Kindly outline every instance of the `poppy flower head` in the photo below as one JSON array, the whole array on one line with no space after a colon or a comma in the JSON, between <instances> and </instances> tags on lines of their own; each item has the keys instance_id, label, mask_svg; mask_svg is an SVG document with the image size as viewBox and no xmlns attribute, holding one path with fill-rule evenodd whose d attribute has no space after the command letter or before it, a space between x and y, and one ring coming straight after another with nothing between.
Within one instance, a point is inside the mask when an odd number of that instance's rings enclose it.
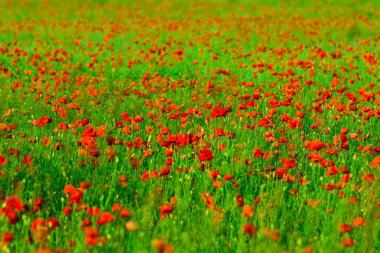
<instances>
[{"instance_id":1,"label":"poppy flower head","mask_svg":"<svg viewBox=\"0 0 380 253\"><path fill-rule=\"evenodd\" d=\"M252 236L257 233L258 230L257 229L252 223L248 223L244 225L243 228L243 233L245 233L251 236Z\"/></svg>"},{"instance_id":2,"label":"poppy flower head","mask_svg":"<svg viewBox=\"0 0 380 253\"><path fill-rule=\"evenodd\" d=\"M250 206L244 205L242 208L242 210L244 217L252 217L254 213L254 208Z\"/></svg>"},{"instance_id":3,"label":"poppy flower head","mask_svg":"<svg viewBox=\"0 0 380 253\"><path fill-rule=\"evenodd\" d=\"M0 155L0 167L2 165L6 165L8 161L7 160L4 156Z\"/></svg>"},{"instance_id":4,"label":"poppy flower head","mask_svg":"<svg viewBox=\"0 0 380 253\"><path fill-rule=\"evenodd\" d=\"M169 244L163 239L157 239L159 240L154 240L152 241L152 245L157 253L172 253L174 250L174 246L170 244Z\"/></svg>"},{"instance_id":5,"label":"poppy flower head","mask_svg":"<svg viewBox=\"0 0 380 253\"><path fill-rule=\"evenodd\" d=\"M358 217L354 219L353 222L353 226L356 227L365 226L366 222L364 218L360 217Z\"/></svg>"},{"instance_id":6,"label":"poppy flower head","mask_svg":"<svg viewBox=\"0 0 380 253\"><path fill-rule=\"evenodd\" d=\"M85 232L85 238L86 244L89 246L93 246L95 245L100 241L98 240L99 232L96 228L87 228Z\"/></svg>"},{"instance_id":7,"label":"poppy flower head","mask_svg":"<svg viewBox=\"0 0 380 253\"><path fill-rule=\"evenodd\" d=\"M200 151L198 155L198 159L200 160L200 162L210 161L214 159L213 152L211 150L207 149L204 149L200 150Z\"/></svg>"},{"instance_id":8,"label":"poppy flower head","mask_svg":"<svg viewBox=\"0 0 380 253\"><path fill-rule=\"evenodd\" d=\"M214 108L211 113L211 117L215 119L216 118L220 117L224 117L228 114L227 113L231 112L231 108L229 107L227 108Z\"/></svg>"},{"instance_id":9,"label":"poppy flower head","mask_svg":"<svg viewBox=\"0 0 380 253\"><path fill-rule=\"evenodd\" d=\"M2 236L2 240L6 243L8 243L12 242L15 238L15 237L14 233L10 232L4 232Z\"/></svg>"},{"instance_id":10,"label":"poppy flower head","mask_svg":"<svg viewBox=\"0 0 380 253\"><path fill-rule=\"evenodd\" d=\"M305 142L305 146L309 151L313 151L314 150L318 151L324 147L324 144L318 139L315 140L307 142Z\"/></svg>"},{"instance_id":11,"label":"poppy flower head","mask_svg":"<svg viewBox=\"0 0 380 253\"><path fill-rule=\"evenodd\" d=\"M8 196L10 197L6 197L5 202L7 208L11 208L18 211L22 211L24 210L24 206L21 200L16 196Z\"/></svg>"},{"instance_id":12,"label":"poppy flower head","mask_svg":"<svg viewBox=\"0 0 380 253\"><path fill-rule=\"evenodd\" d=\"M172 213L174 209L174 206L171 204L164 204L159 207L159 211L161 212L161 219L163 219L168 215Z\"/></svg>"},{"instance_id":13,"label":"poppy flower head","mask_svg":"<svg viewBox=\"0 0 380 253\"><path fill-rule=\"evenodd\" d=\"M105 212L103 213L102 213L100 217L97 221L97 225L103 225L107 223L112 222L115 218L113 214L109 212Z\"/></svg>"}]
</instances>

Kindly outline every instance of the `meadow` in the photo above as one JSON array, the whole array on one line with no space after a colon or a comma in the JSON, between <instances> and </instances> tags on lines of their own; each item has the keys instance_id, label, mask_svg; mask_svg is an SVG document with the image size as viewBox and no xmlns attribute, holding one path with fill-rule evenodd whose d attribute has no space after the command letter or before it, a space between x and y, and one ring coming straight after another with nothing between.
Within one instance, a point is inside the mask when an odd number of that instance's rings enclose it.
<instances>
[{"instance_id":1,"label":"meadow","mask_svg":"<svg viewBox=\"0 0 380 253\"><path fill-rule=\"evenodd\" d=\"M380 252L380 67L380 2L364 0L282 1L208 1L147 1L2 0L0 7L0 252L58 252L282 252Z\"/></svg>"}]
</instances>

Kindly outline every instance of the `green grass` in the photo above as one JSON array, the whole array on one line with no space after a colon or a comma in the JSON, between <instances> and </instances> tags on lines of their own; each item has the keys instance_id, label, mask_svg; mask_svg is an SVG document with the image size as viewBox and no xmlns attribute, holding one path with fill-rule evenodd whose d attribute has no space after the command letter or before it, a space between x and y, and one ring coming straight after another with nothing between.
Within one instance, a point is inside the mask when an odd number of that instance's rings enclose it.
<instances>
[{"instance_id":1,"label":"green grass","mask_svg":"<svg viewBox=\"0 0 380 253\"><path fill-rule=\"evenodd\" d=\"M170 252L170 244L176 252L308 252L380 252L379 199L379 164L373 164L380 151L379 92L378 66L379 52L377 8L380 4L375 1L290 1L287 6L279 1L164 1L52 1L1 1L0 10L0 124L0 155L8 161L0 167L0 195L2 203L0 235L11 231L15 238L12 242L0 241L0 250L6 252L32 252L42 249L58 252ZM172 145L174 162L168 175L142 181L141 174L161 170L166 162L165 148L156 140L165 125L174 134L194 134L200 139L183 147ZM317 152L341 171L336 175L325 176L329 167L309 159L312 152L305 147L306 141L320 139L325 146ZM105 125L105 134L94 139L99 156L85 155L82 133L90 126L96 128ZM82 182L91 182L91 187L84 190L81 204L69 204L69 195L64 193L65 186L71 185L79 189ZM16 212L20 221L10 225L6 212L10 196L16 196L24 204L24 210ZM38 239L44 228L31 232L31 224L38 218L56 218L61 225L52 230L45 224L46 238ZM86 229L80 225L85 218L91 219L92 227L99 230L99 242L90 247L85 240ZM114 215L116 219L104 225L96 225L99 216L90 216L86 210L94 207ZM283 159L297 161L296 167L287 170L289 182L275 174L283 166ZM200 171L198 155L204 148L212 150L215 159L204 162L204 169ZM341 224L353 224L356 217L365 218L365 226L354 226L351 232L343 233L338 229ZM339 189L326 190L326 184L338 186L345 175L340 169L342 165L349 170L349 181ZM236 199L242 195L245 205L255 208L252 217L245 217ZM176 200L172 213L162 218L158 208L171 202L174 196ZM116 203L131 211L131 217L123 218L111 209ZM232 109L225 117L211 118L212 109L219 107ZM127 111L131 118L141 115L144 119L140 123L124 122L120 114ZM41 127L30 124L44 116L50 116L52 122ZM243 226L251 222L258 230L253 236L243 232ZM348 129L348 149L342 148L341 129ZM161 251L153 246L156 239L164 239L168 245ZM37 212L33 211L34 201L40 197L45 201ZM128 220L139 226L136 231L128 231L125 226ZM130 135L117 126L117 121L132 128ZM206 192L212 197L214 206L208 206L203 197ZM266 158L253 157L255 148L261 148ZM139 148L132 148L138 137L147 142ZM343 238L353 238L354 245L344 247ZM271 119L268 127L258 126L262 118ZM74 126L76 121L90 119L87 126ZM34 161L29 165L23 163L23 156L30 156ZM58 128L59 121L70 126L65 132ZM215 128L223 128L227 135L218 137ZM297 118L302 126L293 128L290 122ZM336 88L330 85L335 75L340 81ZM348 92L358 97L353 104L347 97ZM214 180L210 176L210 170L218 170L219 174ZM64 207L74 208L70 215L63 214ZM222 181L226 174L234 175L232 181ZM126 187L122 187L119 178L126 175ZM144 158L144 150L154 150L152 155ZM115 151L113 159L108 159L110 147ZM243 82L254 82L254 87L244 87ZM373 175L374 181L362 179L368 174ZM336 154L326 154L333 147L337 149ZM267 166L274 166L275 172L266 171ZM373 61L364 58L367 53L373 56ZM220 188L214 187L216 182L223 182ZM49 144L44 145L44 137L49 139ZM315 75L308 75L312 67ZM90 95L95 88L98 95ZM19 156L11 154L17 149ZM309 182L303 186L301 179Z\"/></svg>"}]
</instances>

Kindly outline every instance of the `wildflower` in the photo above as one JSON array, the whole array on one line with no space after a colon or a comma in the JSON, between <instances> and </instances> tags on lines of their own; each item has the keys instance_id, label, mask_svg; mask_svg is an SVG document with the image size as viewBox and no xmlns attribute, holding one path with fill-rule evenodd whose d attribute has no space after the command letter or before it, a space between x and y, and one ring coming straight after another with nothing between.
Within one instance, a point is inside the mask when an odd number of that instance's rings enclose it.
<instances>
[{"instance_id":1,"label":"wildflower","mask_svg":"<svg viewBox=\"0 0 380 253\"><path fill-rule=\"evenodd\" d=\"M28 166L31 166L33 163L33 158L29 156L24 156L22 160L22 163Z\"/></svg>"},{"instance_id":2,"label":"wildflower","mask_svg":"<svg viewBox=\"0 0 380 253\"><path fill-rule=\"evenodd\" d=\"M174 247L172 245L167 243L164 239L157 239L159 240L154 240L153 239L152 244L157 253L172 253L174 251Z\"/></svg>"},{"instance_id":3,"label":"wildflower","mask_svg":"<svg viewBox=\"0 0 380 253\"><path fill-rule=\"evenodd\" d=\"M380 156L377 156L377 158L376 156L370 164L370 166L374 168L379 167L380 167Z\"/></svg>"},{"instance_id":4,"label":"wildflower","mask_svg":"<svg viewBox=\"0 0 380 253\"><path fill-rule=\"evenodd\" d=\"M310 151L314 150L318 151L324 147L323 143L318 139L308 142L305 143L305 147Z\"/></svg>"},{"instance_id":5,"label":"wildflower","mask_svg":"<svg viewBox=\"0 0 380 253\"><path fill-rule=\"evenodd\" d=\"M355 242L354 239L350 238L343 238L341 242L344 247L349 247L353 246Z\"/></svg>"},{"instance_id":6,"label":"wildflower","mask_svg":"<svg viewBox=\"0 0 380 253\"><path fill-rule=\"evenodd\" d=\"M4 156L0 155L0 167L2 165L6 165L8 161L7 160Z\"/></svg>"},{"instance_id":7,"label":"wildflower","mask_svg":"<svg viewBox=\"0 0 380 253\"><path fill-rule=\"evenodd\" d=\"M87 228L85 232L85 240L87 245L92 246L93 246L97 244L99 240L98 241L99 231L95 228Z\"/></svg>"},{"instance_id":8,"label":"wildflower","mask_svg":"<svg viewBox=\"0 0 380 253\"><path fill-rule=\"evenodd\" d=\"M30 229L32 232L35 231L37 231L39 227L45 227L45 222L42 218L38 218L33 221L31 226Z\"/></svg>"},{"instance_id":9,"label":"wildflower","mask_svg":"<svg viewBox=\"0 0 380 253\"><path fill-rule=\"evenodd\" d=\"M127 218L131 216L131 211L127 210L129 209L123 208L120 213L120 217L125 218Z\"/></svg>"},{"instance_id":10,"label":"wildflower","mask_svg":"<svg viewBox=\"0 0 380 253\"><path fill-rule=\"evenodd\" d=\"M10 208L18 211L22 211L24 210L24 206L20 199L16 196L8 196L10 197L6 197L5 202L7 208Z\"/></svg>"},{"instance_id":11,"label":"wildflower","mask_svg":"<svg viewBox=\"0 0 380 253\"><path fill-rule=\"evenodd\" d=\"M128 231L130 232L135 231L139 228L138 227L133 221L128 221L125 225L125 226L127 230Z\"/></svg>"},{"instance_id":12,"label":"wildflower","mask_svg":"<svg viewBox=\"0 0 380 253\"><path fill-rule=\"evenodd\" d=\"M97 225L103 225L107 223L111 222L116 218L109 212L106 212L102 213L100 217L97 221Z\"/></svg>"},{"instance_id":13,"label":"wildflower","mask_svg":"<svg viewBox=\"0 0 380 253\"><path fill-rule=\"evenodd\" d=\"M296 162L292 160L284 160L283 162L283 166L287 169L294 168L296 167Z\"/></svg>"},{"instance_id":14,"label":"wildflower","mask_svg":"<svg viewBox=\"0 0 380 253\"><path fill-rule=\"evenodd\" d=\"M174 209L174 206L171 204L165 204L159 207L159 211L161 212L161 217L159 218L163 219L168 215L172 213Z\"/></svg>"},{"instance_id":15,"label":"wildflower","mask_svg":"<svg viewBox=\"0 0 380 253\"><path fill-rule=\"evenodd\" d=\"M364 218L360 217L358 217L353 220L353 225L354 227L365 226L366 222Z\"/></svg>"},{"instance_id":16,"label":"wildflower","mask_svg":"<svg viewBox=\"0 0 380 253\"><path fill-rule=\"evenodd\" d=\"M242 208L243 213L244 217L252 217L254 212L254 208L250 206L244 205Z\"/></svg>"},{"instance_id":17,"label":"wildflower","mask_svg":"<svg viewBox=\"0 0 380 253\"><path fill-rule=\"evenodd\" d=\"M12 242L15 238L14 234L11 232L4 232L2 236L2 240L6 243L8 243Z\"/></svg>"},{"instance_id":18,"label":"wildflower","mask_svg":"<svg viewBox=\"0 0 380 253\"><path fill-rule=\"evenodd\" d=\"M222 117L226 116L231 110L231 108L214 108L211 113L211 117L213 118Z\"/></svg>"},{"instance_id":19,"label":"wildflower","mask_svg":"<svg viewBox=\"0 0 380 253\"><path fill-rule=\"evenodd\" d=\"M253 235L257 233L257 229L252 223L248 223L244 225L243 228L243 233L246 233L252 236Z\"/></svg>"},{"instance_id":20,"label":"wildflower","mask_svg":"<svg viewBox=\"0 0 380 253\"><path fill-rule=\"evenodd\" d=\"M340 232L343 233L347 233L352 231L352 226L348 224L340 224L339 227Z\"/></svg>"},{"instance_id":21,"label":"wildflower","mask_svg":"<svg viewBox=\"0 0 380 253\"><path fill-rule=\"evenodd\" d=\"M58 220L54 218L50 218L46 220L46 224L50 229L54 229L60 226L60 224Z\"/></svg>"},{"instance_id":22,"label":"wildflower","mask_svg":"<svg viewBox=\"0 0 380 253\"><path fill-rule=\"evenodd\" d=\"M199 152L198 157L198 159L202 162L207 161L211 161L214 157L212 151L208 149L203 149Z\"/></svg>"}]
</instances>

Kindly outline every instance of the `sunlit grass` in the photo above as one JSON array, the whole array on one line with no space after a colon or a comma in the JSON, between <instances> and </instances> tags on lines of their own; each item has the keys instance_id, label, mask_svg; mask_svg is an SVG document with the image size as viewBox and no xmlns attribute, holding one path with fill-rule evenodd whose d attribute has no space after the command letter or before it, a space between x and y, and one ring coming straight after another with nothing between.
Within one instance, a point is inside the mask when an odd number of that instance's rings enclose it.
<instances>
[{"instance_id":1,"label":"sunlit grass","mask_svg":"<svg viewBox=\"0 0 380 253\"><path fill-rule=\"evenodd\" d=\"M379 200L380 137L379 132L379 72L378 3L374 1L291 1L286 5L279 1L213 1L195 2L173 1L52 1L1 1L0 46L0 194L2 205L0 219L1 251L12 252L161 252L374 252L380 251Z\"/></svg>"}]
</instances>

